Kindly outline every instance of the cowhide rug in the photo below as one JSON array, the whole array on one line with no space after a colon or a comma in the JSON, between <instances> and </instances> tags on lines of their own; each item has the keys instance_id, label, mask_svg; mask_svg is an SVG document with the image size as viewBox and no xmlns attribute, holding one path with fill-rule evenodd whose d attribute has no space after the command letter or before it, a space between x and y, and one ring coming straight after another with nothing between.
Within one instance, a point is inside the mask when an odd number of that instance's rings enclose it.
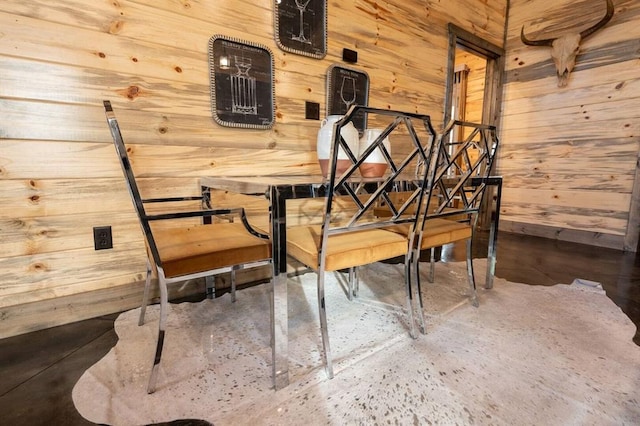
<instances>
[{"instance_id":1,"label":"cowhide rug","mask_svg":"<svg viewBox=\"0 0 640 426\"><path fill-rule=\"evenodd\" d=\"M271 351L269 345L269 298L267 285L241 290L234 304L227 295L214 300L171 305L157 392L148 396L146 386L155 347L158 306L148 308L146 325L137 327L138 309L122 313L114 324L120 341L105 357L85 372L73 390L73 401L82 416L95 423L118 425L148 424L196 418L218 425L490 424L495 425L640 425L640 348L631 341L636 328L600 288L585 280L548 287L517 284L496 278L493 290L482 290L485 260L477 261L480 308L469 305L464 263L438 263L435 283L422 282L429 330L414 341L408 335L401 265L378 263L361 269L360 297L350 303L345 296L345 276L329 273L326 298L336 377L327 379L321 362L315 276L313 272L289 279L289 352L290 386L275 392L271 387Z\"/></svg>"}]
</instances>

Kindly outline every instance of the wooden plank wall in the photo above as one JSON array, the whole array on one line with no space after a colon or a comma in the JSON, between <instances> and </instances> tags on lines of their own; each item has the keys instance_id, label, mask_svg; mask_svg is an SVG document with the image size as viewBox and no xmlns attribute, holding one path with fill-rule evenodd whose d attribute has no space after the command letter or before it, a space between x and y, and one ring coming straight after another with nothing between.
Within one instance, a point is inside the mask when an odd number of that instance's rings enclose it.
<instances>
[{"instance_id":1,"label":"wooden plank wall","mask_svg":"<svg viewBox=\"0 0 640 426\"><path fill-rule=\"evenodd\" d=\"M213 175L319 173L315 153L315 139L320 122L304 119L304 101L318 102L325 109L325 77L328 66L341 61L343 47L359 52L358 67L369 73L371 106L431 114L438 129L441 125L447 52L447 23L451 22L493 43L502 46L507 0L414 1L396 0L328 1L328 55L321 60L280 52L274 43L271 0L124 0L102 1L68 0L2 0L0 10L0 338L134 307L138 304L145 266L143 242L112 146L102 107L102 99L111 99L126 141L131 144L131 158L146 195L198 194L198 176ZM276 125L270 130L223 129L211 119L207 43L215 33L266 45L273 51L276 69ZM112 225L114 249L94 252L92 227Z\"/></svg>"},{"instance_id":2,"label":"wooden plank wall","mask_svg":"<svg viewBox=\"0 0 640 426\"><path fill-rule=\"evenodd\" d=\"M632 204L632 191L640 185L640 172L638 161L640 150L640 124L638 102L640 95L640 69L637 64L640 45L640 2L633 0L613 0L616 12L608 25L584 41L574 70L566 87L558 88L549 48L525 46L520 40L520 30L524 24L527 36L532 39L555 37L573 28L584 29L598 21L606 12L606 0L560 0L553 2L542 0L511 0L506 44L507 64L498 168L504 177L503 207L501 217L501 229L634 251L638 241L638 201Z\"/></svg>"}]
</instances>

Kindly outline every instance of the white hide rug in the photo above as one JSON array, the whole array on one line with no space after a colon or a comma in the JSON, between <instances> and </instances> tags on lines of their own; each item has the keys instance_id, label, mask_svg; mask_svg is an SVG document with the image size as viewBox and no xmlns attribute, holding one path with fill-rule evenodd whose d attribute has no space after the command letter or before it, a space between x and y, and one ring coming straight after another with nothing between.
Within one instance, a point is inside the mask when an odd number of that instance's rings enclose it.
<instances>
[{"instance_id":1,"label":"white hide rug","mask_svg":"<svg viewBox=\"0 0 640 426\"><path fill-rule=\"evenodd\" d=\"M317 317L316 276L313 272L289 279L289 352L290 386L278 391L272 390L268 287L264 285L239 291L236 304L226 295L215 300L171 305L157 391L149 396L146 389L157 333L158 305L148 308L146 325L137 327L139 308L121 314L114 324L119 343L101 360L84 373L73 390L73 401L81 415L94 423L118 425L150 424L181 419L202 419L216 425L369 425L379 424L510 425L640 425L640 348L631 341L636 327L598 287L585 280L549 287L522 285L496 278L493 290L482 289L486 260L476 262L480 307L475 308L468 303L465 263L437 263L435 284L422 281L429 331L415 340L409 338L404 308L405 300L401 265L376 264L361 268L360 298L350 303L346 298L343 277L329 273L326 298L335 372L334 380L327 379L320 358L321 342Z\"/></svg>"}]
</instances>

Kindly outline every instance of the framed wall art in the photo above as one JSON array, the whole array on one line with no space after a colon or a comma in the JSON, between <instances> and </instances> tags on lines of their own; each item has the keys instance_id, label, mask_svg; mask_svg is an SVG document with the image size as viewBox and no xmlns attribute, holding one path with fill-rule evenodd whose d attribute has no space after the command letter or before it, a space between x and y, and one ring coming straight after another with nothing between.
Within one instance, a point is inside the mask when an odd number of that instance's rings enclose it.
<instances>
[{"instance_id":1,"label":"framed wall art","mask_svg":"<svg viewBox=\"0 0 640 426\"><path fill-rule=\"evenodd\" d=\"M261 129L271 128L275 120L274 82L274 65L272 52L266 46L218 35L214 35L209 42L209 59L211 102L214 121L222 126Z\"/></svg>"},{"instance_id":2,"label":"framed wall art","mask_svg":"<svg viewBox=\"0 0 640 426\"><path fill-rule=\"evenodd\" d=\"M350 106L354 104L368 106L369 86L369 75L364 71L346 67L339 65L333 65L328 68L327 75L327 116L332 115L345 115ZM362 133L366 127L366 117L363 113L362 116L355 118L353 122L356 128Z\"/></svg>"},{"instance_id":3,"label":"framed wall art","mask_svg":"<svg viewBox=\"0 0 640 426\"><path fill-rule=\"evenodd\" d=\"M320 59L326 55L327 47L327 0L274 0L274 32L277 46L284 51Z\"/></svg>"}]
</instances>

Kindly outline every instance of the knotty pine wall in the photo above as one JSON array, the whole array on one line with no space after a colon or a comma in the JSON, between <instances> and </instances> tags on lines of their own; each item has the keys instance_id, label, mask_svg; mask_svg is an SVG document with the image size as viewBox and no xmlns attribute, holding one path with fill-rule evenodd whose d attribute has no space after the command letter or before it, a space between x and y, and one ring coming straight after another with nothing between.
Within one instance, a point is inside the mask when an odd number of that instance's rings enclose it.
<instances>
[{"instance_id":1,"label":"knotty pine wall","mask_svg":"<svg viewBox=\"0 0 640 426\"><path fill-rule=\"evenodd\" d=\"M606 12L605 0L510 0L506 46L506 73L498 166L504 181L501 229L621 249L636 251L640 229L640 62L640 2L633 0L614 0L615 13L609 24L582 42L582 52L577 59L577 65L566 87L558 88L549 48L525 46L520 40L520 30L524 24L527 36L532 39L555 37L576 26L580 30L595 24Z\"/></svg>"},{"instance_id":2,"label":"knotty pine wall","mask_svg":"<svg viewBox=\"0 0 640 426\"><path fill-rule=\"evenodd\" d=\"M503 45L507 0L412 1L398 0L328 0L328 55L320 60L284 53L274 43L271 0L30 0L2 0L0 10L0 338L139 306L145 267L144 246L105 121L102 100L111 99L118 118L145 196L197 194L199 176L212 175L319 173L315 153L315 139L320 122L304 119L304 101L319 102L325 112L325 72L331 64L340 63L343 47L359 51L358 67L370 74L370 106L432 114L436 128L441 128L448 43L447 24L451 22L497 45ZM215 33L270 46L275 58L276 125L265 131L222 128L211 119L207 43ZM114 249L94 251L92 227L112 225Z\"/></svg>"}]
</instances>

